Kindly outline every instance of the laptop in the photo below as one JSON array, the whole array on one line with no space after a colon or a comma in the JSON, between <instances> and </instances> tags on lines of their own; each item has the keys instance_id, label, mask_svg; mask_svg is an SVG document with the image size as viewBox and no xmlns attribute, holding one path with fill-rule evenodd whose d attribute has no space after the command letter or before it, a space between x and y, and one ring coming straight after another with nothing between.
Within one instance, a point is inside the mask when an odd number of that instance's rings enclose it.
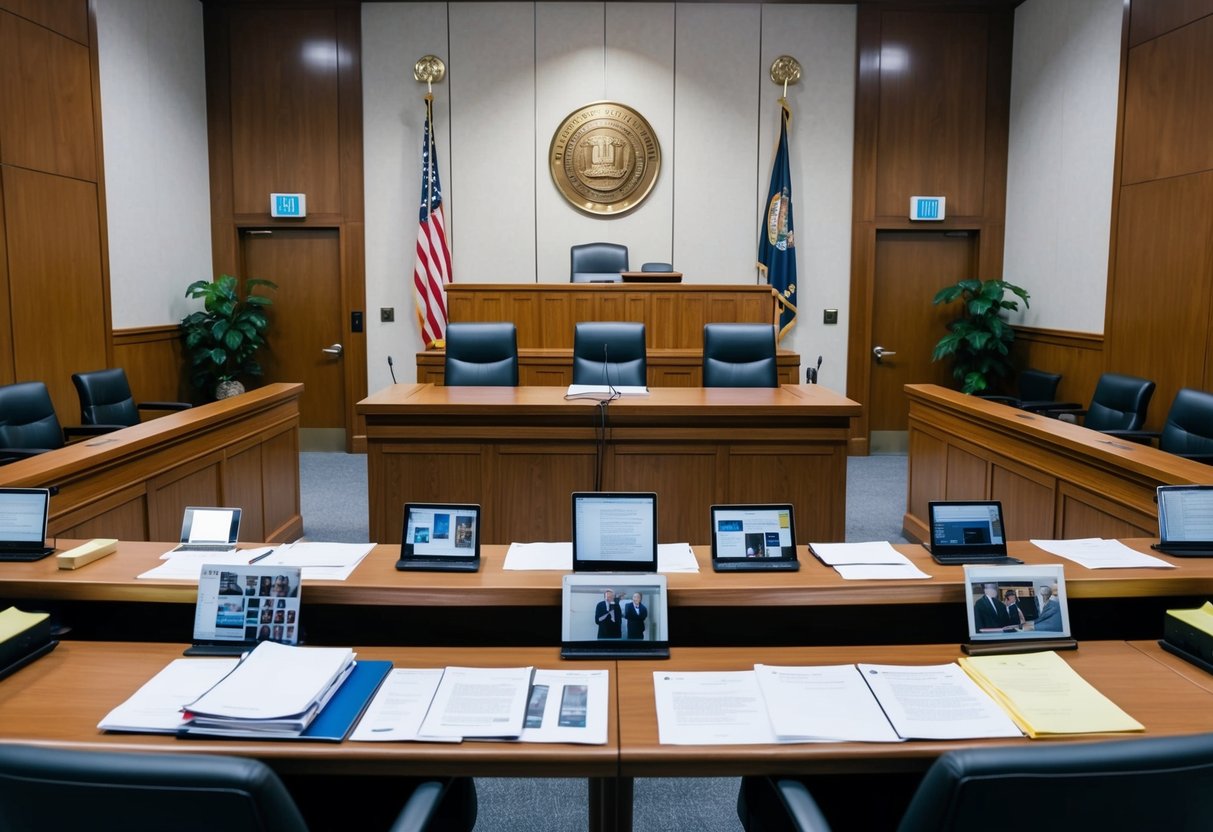
<instances>
[{"instance_id":1,"label":"laptop","mask_svg":"<svg viewBox=\"0 0 1213 832\"><path fill-rule=\"evenodd\" d=\"M402 543L396 569L400 570L477 572L480 567L480 505L471 505L409 503L404 508Z\"/></svg>"},{"instance_id":2,"label":"laptop","mask_svg":"<svg viewBox=\"0 0 1213 832\"><path fill-rule=\"evenodd\" d=\"M977 564L1018 564L1023 562L1008 556L1000 501L931 501L929 505L930 544L926 546L937 563L948 565Z\"/></svg>"},{"instance_id":3,"label":"laptop","mask_svg":"<svg viewBox=\"0 0 1213 832\"><path fill-rule=\"evenodd\" d=\"M301 567L244 565L237 566L205 564L201 567L193 633L193 646L185 650L186 656L239 656L255 647L259 642L269 640L287 644L299 644L301 633Z\"/></svg>"},{"instance_id":4,"label":"laptop","mask_svg":"<svg viewBox=\"0 0 1213 832\"><path fill-rule=\"evenodd\" d=\"M15 562L30 562L43 559L54 552L54 547L47 547L45 542L49 511L50 490L45 488L0 488L0 561Z\"/></svg>"},{"instance_id":5,"label":"laptop","mask_svg":"<svg viewBox=\"0 0 1213 832\"><path fill-rule=\"evenodd\" d=\"M187 507L184 513L180 544L170 552L230 552L236 549L242 510L238 508Z\"/></svg>"},{"instance_id":6,"label":"laptop","mask_svg":"<svg viewBox=\"0 0 1213 832\"><path fill-rule=\"evenodd\" d=\"M1159 543L1153 545L1154 549L1167 554L1182 557L1213 557L1213 485L1172 485L1156 487L1159 518Z\"/></svg>"},{"instance_id":7,"label":"laptop","mask_svg":"<svg viewBox=\"0 0 1213 832\"><path fill-rule=\"evenodd\" d=\"M718 572L737 571L795 571L799 569L796 551L793 512L791 504L772 504L768 505L714 505L710 507L713 569Z\"/></svg>"},{"instance_id":8,"label":"laptop","mask_svg":"<svg viewBox=\"0 0 1213 832\"><path fill-rule=\"evenodd\" d=\"M619 493L599 492L574 492L572 496L572 540L573 572L657 572L657 494L650 492Z\"/></svg>"},{"instance_id":9,"label":"laptop","mask_svg":"<svg viewBox=\"0 0 1213 832\"><path fill-rule=\"evenodd\" d=\"M668 613L666 576L657 574L611 573L564 575L562 581L562 616L561 657L568 659L669 658Z\"/></svg>"}]
</instances>

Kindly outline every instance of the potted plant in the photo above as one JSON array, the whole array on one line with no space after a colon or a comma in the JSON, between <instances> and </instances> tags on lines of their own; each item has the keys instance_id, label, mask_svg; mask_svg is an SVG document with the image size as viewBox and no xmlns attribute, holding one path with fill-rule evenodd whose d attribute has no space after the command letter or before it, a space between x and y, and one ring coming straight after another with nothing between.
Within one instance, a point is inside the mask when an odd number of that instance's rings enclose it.
<instances>
[{"instance_id":1,"label":"potted plant","mask_svg":"<svg viewBox=\"0 0 1213 832\"><path fill-rule=\"evenodd\" d=\"M1026 309L1029 305L1029 293L1023 288L1002 280L966 279L938 291L932 300L935 305L951 303L959 299L963 301L962 314L948 326L949 332L933 347L932 362L953 356L953 376L961 382L961 391L967 394L979 393L990 388L996 377L1003 378L1011 374L1010 347L1015 337L1014 329L1002 316L1003 310L1019 310L1018 301L1005 299L1008 292L1022 300Z\"/></svg>"},{"instance_id":2,"label":"potted plant","mask_svg":"<svg viewBox=\"0 0 1213 832\"><path fill-rule=\"evenodd\" d=\"M222 274L216 281L201 280L191 283L186 290L186 297L203 300L204 308L183 318L180 323L185 349L190 361L190 382L194 388L217 399L222 399L245 391L239 377L261 375L263 370L253 356L265 343L265 333L269 322L264 310L273 302L268 296L253 294L257 287L278 288L271 281L252 278L246 280L244 298L239 296L237 278Z\"/></svg>"}]
</instances>

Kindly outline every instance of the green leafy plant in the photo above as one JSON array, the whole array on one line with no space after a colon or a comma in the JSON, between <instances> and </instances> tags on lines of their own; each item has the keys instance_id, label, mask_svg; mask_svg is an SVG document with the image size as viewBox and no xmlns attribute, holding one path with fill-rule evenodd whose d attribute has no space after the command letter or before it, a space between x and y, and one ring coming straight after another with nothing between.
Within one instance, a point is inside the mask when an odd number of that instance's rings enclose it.
<instances>
[{"instance_id":1,"label":"green leafy plant","mask_svg":"<svg viewBox=\"0 0 1213 832\"><path fill-rule=\"evenodd\" d=\"M982 392L990 388L996 377L1003 378L1011 375L1010 347L1015 337L1014 329L1002 316L1003 310L1019 310L1018 301L1005 299L1008 292L1022 300L1026 309L1029 305L1029 293L1023 288L1002 280L967 279L939 290L932 301L936 305L952 303L958 299L964 301L961 316L948 325L949 332L933 347L932 362L951 356L953 360L953 375L961 384L961 391L967 394Z\"/></svg>"},{"instance_id":2,"label":"green leafy plant","mask_svg":"<svg viewBox=\"0 0 1213 832\"><path fill-rule=\"evenodd\" d=\"M193 387L211 396L219 383L236 381L243 376L260 376L264 370L253 356L266 343L265 336L269 321L265 313L273 299L253 292L259 287L278 288L272 281L252 278L245 281L244 297L239 296L237 278L224 274L214 281L201 280L191 283L186 290L186 297L203 300L204 310L194 312L181 320L180 329L190 364L190 381Z\"/></svg>"}]
</instances>

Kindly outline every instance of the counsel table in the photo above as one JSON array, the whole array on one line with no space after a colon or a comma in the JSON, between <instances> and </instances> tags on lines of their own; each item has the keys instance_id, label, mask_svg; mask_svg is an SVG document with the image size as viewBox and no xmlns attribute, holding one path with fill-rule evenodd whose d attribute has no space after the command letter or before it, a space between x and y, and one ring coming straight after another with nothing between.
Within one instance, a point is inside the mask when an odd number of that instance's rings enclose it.
<instances>
[{"instance_id":1,"label":"counsel table","mask_svg":"<svg viewBox=\"0 0 1213 832\"><path fill-rule=\"evenodd\" d=\"M602 409L592 400L566 400L564 387L454 388L419 385L393 385L360 402L357 411L367 419L369 536L385 544L400 541L402 505L410 501L481 503L483 542L570 540L570 493L594 489L600 465L602 490L658 492L660 539L708 543L708 507L714 503L791 502L802 539L842 541L845 528L846 443L849 421L860 413L860 405L815 384L764 389L652 388L648 396L620 398Z\"/></svg>"}]
</instances>

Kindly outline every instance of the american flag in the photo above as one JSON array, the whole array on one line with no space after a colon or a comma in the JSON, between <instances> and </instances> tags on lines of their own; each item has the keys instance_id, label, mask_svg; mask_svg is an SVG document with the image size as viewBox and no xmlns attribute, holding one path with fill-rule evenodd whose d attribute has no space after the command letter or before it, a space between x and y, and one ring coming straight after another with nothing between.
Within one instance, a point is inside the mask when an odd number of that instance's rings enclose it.
<instances>
[{"instance_id":1,"label":"american flag","mask_svg":"<svg viewBox=\"0 0 1213 832\"><path fill-rule=\"evenodd\" d=\"M421 158L422 171L419 222L414 273L414 288L422 340L426 347L443 346L447 317L445 287L452 279L451 257L447 243L436 149L432 131L432 97L427 94L424 136Z\"/></svg>"}]
</instances>

